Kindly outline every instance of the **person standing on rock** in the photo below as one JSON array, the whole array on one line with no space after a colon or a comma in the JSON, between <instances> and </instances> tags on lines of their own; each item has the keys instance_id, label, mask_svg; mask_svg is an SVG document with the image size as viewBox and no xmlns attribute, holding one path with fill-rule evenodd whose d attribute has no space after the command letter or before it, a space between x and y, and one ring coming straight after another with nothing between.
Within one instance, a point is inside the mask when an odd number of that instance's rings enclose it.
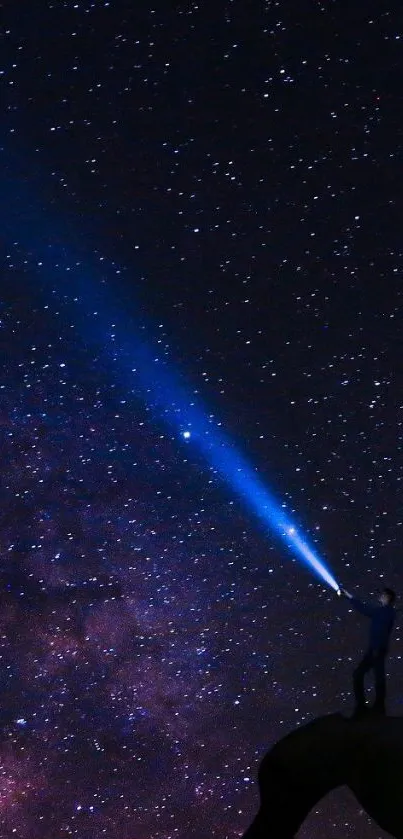
<instances>
[{"instance_id":1,"label":"person standing on rock","mask_svg":"<svg viewBox=\"0 0 403 839\"><path fill-rule=\"evenodd\" d=\"M371 709L376 713L386 715L386 685L385 664L389 649L390 636L395 622L396 612L394 606L396 598L395 592L386 586L380 594L377 604L366 604L342 588L338 592L348 599L354 609L360 613L370 618L369 644L366 652L362 660L354 671L353 676L354 695L356 704L354 714L355 718L360 717L367 710L365 695L364 680L367 673L373 669L375 681L375 701Z\"/></svg>"}]
</instances>

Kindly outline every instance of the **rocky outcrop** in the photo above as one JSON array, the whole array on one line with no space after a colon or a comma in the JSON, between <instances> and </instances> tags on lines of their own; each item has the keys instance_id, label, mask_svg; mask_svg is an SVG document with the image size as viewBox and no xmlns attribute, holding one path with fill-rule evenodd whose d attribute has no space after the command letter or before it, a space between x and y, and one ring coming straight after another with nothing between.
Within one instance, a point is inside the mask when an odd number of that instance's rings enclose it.
<instances>
[{"instance_id":1,"label":"rocky outcrop","mask_svg":"<svg viewBox=\"0 0 403 839\"><path fill-rule=\"evenodd\" d=\"M283 738L263 758L259 770L260 806L257 816L242 839L293 839L310 811L321 798L333 789L346 785L356 797L359 804L378 825L397 839L403 839L403 718L375 716L369 713L357 721L335 714L319 718Z\"/></svg>"}]
</instances>

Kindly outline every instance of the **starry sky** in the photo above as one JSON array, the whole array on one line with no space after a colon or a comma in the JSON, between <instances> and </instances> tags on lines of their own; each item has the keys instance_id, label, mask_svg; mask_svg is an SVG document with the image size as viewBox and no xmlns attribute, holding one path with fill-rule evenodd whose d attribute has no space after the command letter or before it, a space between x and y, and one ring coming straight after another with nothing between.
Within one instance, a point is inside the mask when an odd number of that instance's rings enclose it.
<instances>
[{"instance_id":1,"label":"starry sky","mask_svg":"<svg viewBox=\"0 0 403 839\"><path fill-rule=\"evenodd\" d=\"M376 2L229 0L221 4L132 0L37 0L5 4L0 68L3 95L1 225L0 419L2 448L0 566L0 837L24 839L189 839L241 837L258 807L257 766L266 749L287 732L319 715L352 708L351 672L366 643L366 623L305 568L254 514L192 440L183 437L186 400L203 413L212 437L221 432L290 514L347 589L369 599L385 584L401 590L402 484L402 203L399 182L402 145L400 68L403 35L400 4ZM339 791L315 807L300 837L384 837L347 793ZM400 713L402 674L398 625L389 658L389 711Z\"/></svg>"}]
</instances>

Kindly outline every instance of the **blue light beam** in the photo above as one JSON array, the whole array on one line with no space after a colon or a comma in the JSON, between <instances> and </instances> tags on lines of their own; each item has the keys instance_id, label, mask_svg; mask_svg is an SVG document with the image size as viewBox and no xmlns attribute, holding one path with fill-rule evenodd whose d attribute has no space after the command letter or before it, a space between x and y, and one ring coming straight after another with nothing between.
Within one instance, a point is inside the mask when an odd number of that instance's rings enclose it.
<instances>
[{"instance_id":1,"label":"blue light beam","mask_svg":"<svg viewBox=\"0 0 403 839\"><path fill-rule=\"evenodd\" d=\"M163 417L176 430L185 427L182 436L200 449L210 466L219 473L262 523L278 534L299 560L304 562L321 580L337 592L339 585L329 570L305 538L301 535L296 526L259 477L256 471L236 449L231 439L220 430L212 417L207 415L202 406L191 399L187 390L167 367L158 363L147 348L143 347L141 353L141 363L138 367L138 373L143 382L144 387L150 388L151 382L154 402L158 406Z\"/></svg>"},{"instance_id":2,"label":"blue light beam","mask_svg":"<svg viewBox=\"0 0 403 839\"><path fill-rule=\"evenodd\" d=\"M96 257L88 258L89 245L81 231L76 230L71 223L58 225L53 211L46 211L41 201L27 185L33 181L32 174L9 157L3 171L9 174L3 186L0 221L4 234L10 243L10 249L24 255L25 282L28 283L27 267L31 269L33 293L41 287L47 298L58 299L68 309L75 327L80 329L83 343L94 348L98 357L103 357L127 393L136 395L140 383L149 407L161 416L187 444L198 448L212 469L219 474L264 526L277 534L300 561L328 586L337 591L339 586L330 571L263 483L257 472L236 449L232 440L221 431L217 422L194 397L180 375L172 372L158 344L153 350L151 339L147 344L139 338L141 328L127 313L111 291Z\"/></svg>"}]
</instances>

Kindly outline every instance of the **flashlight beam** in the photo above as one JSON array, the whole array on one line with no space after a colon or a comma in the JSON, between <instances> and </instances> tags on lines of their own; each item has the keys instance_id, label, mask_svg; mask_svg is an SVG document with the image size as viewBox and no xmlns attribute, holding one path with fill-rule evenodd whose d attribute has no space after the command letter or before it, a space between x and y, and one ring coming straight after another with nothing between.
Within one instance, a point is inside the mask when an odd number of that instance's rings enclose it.
<instances>
[{"instance_id":1,"label":"flashlight beam","mask_svg":"<svg viewBox=\"0 0 403 839\"><path fill-rule=\"evenodd\" d=\"M174 429L176 434L181 431L183 440L199 449L214 472L219 473L227 484L263 524L278 535L299 560L327 585L337 591L339 587L330 571L303 537L259 477L256 471L236 449L232 441L221 431L217 422L193 396L191 387L187 388L180 377L168 368L166 358L160 355L159 345L155 342L156 349L140 340L141 328L116 300L116 293L110 290L98 263L88 258L89 246L82 232L64 223L58 224L53 211L46 211L41 200L28 184L32 181L32 170L2 146L6 188L0 197L0 220L5 238L25 252L27 265L32 271L34 286L38 285L49 299L57 297L69 312L86 345L91 345L120 382L126 392L137 395L138 385L142 386L149 407ZM24 177L25 170L29 171L31 178Z\"/></svg>"}]
</instances>

